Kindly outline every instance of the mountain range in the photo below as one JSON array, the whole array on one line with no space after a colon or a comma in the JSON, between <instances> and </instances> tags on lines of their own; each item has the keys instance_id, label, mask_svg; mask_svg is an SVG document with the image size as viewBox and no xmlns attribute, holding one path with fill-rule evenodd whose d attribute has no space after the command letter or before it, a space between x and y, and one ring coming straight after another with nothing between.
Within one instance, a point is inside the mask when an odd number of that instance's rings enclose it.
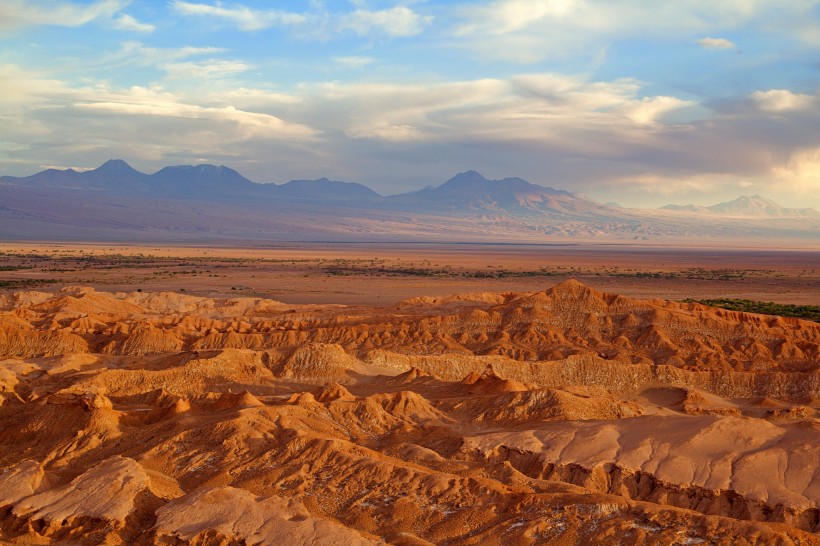
<instances>
[{"instance_id":1,"label":"mountain range","mask_svg":"<svg viewBox=\"0 0 820 546\"><path fill-rule=\"evenodd\" d=\"M581 194L534 184L519 178L489 180L473 170L461 173L438 186L385 197L362 184L329 180L293 180L283 184L255 183L229 167L209 165L168 166L152 174L141 173L120 159L112 159L92 171L49 169L27 177L0 176L0 233L5 239L194 240L225 239L280 240L387 240L541 241L549 239L616 240L722 237L773 237L816 240L820 231L820 213L813 209L790 209L757 195L707 207L670 205L652 211L601 204Z\"/></svg>"},{"instance_id":2,"label":"mountain range","mask_svg":"<svg viewBox=\"0 0 820 546\"><path fill-rule=\"evenodd\" d=\"M820 217L820 212L812 208L790 208L784 207L775 202L757 194L750 196L741 196L733 200L716 204L711 206L683 205L669 204L662 207L662 209L683 212L703 213L730 216L766 218L815 218Z\"/></svg>"}]
</instances>

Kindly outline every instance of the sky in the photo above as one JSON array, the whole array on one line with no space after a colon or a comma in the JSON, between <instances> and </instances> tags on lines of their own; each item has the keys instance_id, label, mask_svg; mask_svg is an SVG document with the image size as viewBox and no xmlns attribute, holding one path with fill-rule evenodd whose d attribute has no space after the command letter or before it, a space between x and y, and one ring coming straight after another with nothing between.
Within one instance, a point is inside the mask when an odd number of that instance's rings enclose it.
<instances>
[{"instance_id":1,"label":"sky","mask_svg":"<svg viewBox=\"0 0 820 546\"><path fill-rule=\"evenodd\" d=\"M477 170L489 178L517 176L542 185L583 193L599 201L646 208L671 203L708 205L757 192L787 206L820 207L820 0L572 0L404 1L0 0L0 175L24 176L50 167L88 169L117 157L148 174L168 165L209 163L230 166L257 183L326 177L363 183L386 195L439 184L461 171Z\"/></svg>"}]
</instances>

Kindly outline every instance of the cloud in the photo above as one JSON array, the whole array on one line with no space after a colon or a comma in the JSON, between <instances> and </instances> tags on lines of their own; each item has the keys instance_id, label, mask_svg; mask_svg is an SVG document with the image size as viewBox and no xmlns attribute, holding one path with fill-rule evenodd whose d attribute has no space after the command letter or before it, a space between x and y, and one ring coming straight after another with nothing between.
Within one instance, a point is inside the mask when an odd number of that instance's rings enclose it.
<instances>
[{"instance_id":1,"label":"cloud","mask_svg":"<svg viewBox=\"0 0 820 546\"><path fill-rule=\"evenodd\" d=\"M204 101L198 96L172 92L160 87L135 86L128 88L115 88L104 82L80 86L68 84L16 66L2 66L0 70L0 111L4 112L4 137L14 143L13 147L0 146L0 160L6 162L6 156L26 160L33 165L40 165L47 156L54 164L97 164L106 157L117 156L140 158L151 157L163 160L181 153L219 157L242 156L245 146L254 149L264 158L263 149L277 149L286 157L314 141L321 133L306 125L268 112L250 111L226 102Z\"/></svg>"},{"instance_id":2,"label":"cloud","mask_svg":"<svg viewBox=\"0 0 820 546\"><path fill-rule=\"evenodd\" d=\"M675 97L665 96L658 96L643 98L640 102L628 105L620 110L635 122L645 125L650 125L658 123L665 114L689 106L694 106L695 102L682 100Z\"/></svg>"},{"instance_id":3,"label":"cloud","mask_svg":"<svg viewBox=\"0 0 820 546\"><path fill-rule=\"evenodd\" d=\"M355 2L357 9L347 12L330 12L322 10L314 3L310 12L298 13L273 9L263 10L253 9L241 4L225 4L218 2L211 4L191 2L184 0L172 0L171 7L177 13L188 16L212 17L222 19L235 25L242 30L256 31L275 26L285 26L298 27L303 36L318 37L325 39L330 35L341 33L352 33L361 37L382 36L390 38L408 37L420 34L433 20L432 16L421 15L407 6L399 6L378 10L367 9Z\"/></svg>"},{"instance_id":4,"label":"cloud","mask_svg":"<svg viewBox=\"0 0 820 546\"><path fill-rule=\"evenodd\" d=\"M432 165L455 158L469 168L472 160L479 166L503 157L523 165L534 158L618 157L664 132L662 113L683 104L666 97L640 97L641 85L633 80L591 81L585 77L554 74L527 74L511 78L490 78L452 82L407 84L343 83L304 84L284 93L236 87L225 93L190 88L185 92L145 86L117 89L104 82L78 87L17 68L1 74L0 93L7 86L11 93L0 98L0 107L17 99L18 123L6 128L7 138L24 146L14 155L49 156L53 162L95 164L90 156L101 142L116 142L131 155L161 154L168 157L177 149L202 150L199 154L235 153L249 161L276 164L299 160L307 175L320 164L358 172L368 166L375 172L395 169L377 159L389 151L398 166L407 158L418 168L419 157L428 157ZM162 53L133 42L128 47L141 53L144 62L168 57L177 59L164 65L171 75L216 77L248 68L244 63L187 60L210 50L185 47ZM293 146L305 144L294 157ZM75 152L83 144L91 150Z\"/></svg>"},{"instance_id":5,"label":"cloud","mask_svg":"<svg viewBox=\"0 0 820 546\"><path fill-rule=\"evenodd\" d=\"M390 123L378 124L370 123L370 124L352 127L344 133L349 137L355 139L372 139L393 142L402 142L421 141L425 140L426 135L418 128L412 125L388 124Z\"/></svg>"},{"instance_id":6,"label":"cloud","mask_svg":"<svg viewBox=\"0 0 820 546\"><path fill-rule=\"evenodd\" d=\"M46 25L74 27L83 25L100 18L111 18L128 4L125 0L100 0L96 2L81 4L63 1L11 0L3 0L0 4L0 30L12 30L31 26Z\"/></svg>"},{"instance_id":7,"label":"cloud","mask_svg":"<svg viewBox=\"0 0 820 546\"><path fill-rule=\"evenodd\" d=\"M197 104L164 89L135 86L125 90L90 90L76 89L73 98L74 102L68 106L73 109L98 111L133 116L133 123L140 123L143 116L176 119L198 120L206 123L229 121L235 123L243 139L254 137L301 140L316 135L316 131L302 124L296 123L289 123L273 115L242 110L232 105L211 105ZM238 138L235 130L233 137L226 136L226 138Z\"/></svg>"},{"instance_id":8,"label":"cloud","mask_svg":"<svg viewBox=\"0 0 820 546\"><path fill-rule=\"evenodd\" d=\"M545 19L562 20L582 8L582 3L575 0L557 0L552 2L533 0L501 0L485 6L476 5L469 8L473 13L466 24L460 28L459 33L464 34L487 30L495 34L505 34L521 30L528 27L534 26Z\"/></svg>"},{"instance_id":9,"label":"cloud","mask_svg":"<svg viewBox=\"0 0 820 546\"><path fill-rule=\"evenodd\" d=\"M758 91L751 94L751 98L761 110L773 113L780 113L792 111L805 110L819 103L818 97L809 95L794 93L788 90L782 89L774 89L766 91Z\"/></svg>"},{"instance_id":10,"label":"cloud","mask_svg":"<svg viewBox=\"0 0 820 546\"><path fill-rule=\"evenodd\" d=\"M82 172L92 170L93 170L97 167L82 167L76 166L54 165L40 165L39 168L44 170L48 170L52 169L57 170L65 170L70 169L78 172Z\"/></svg>"},{"instance_id":11,"label":"cloud","mask_svg":"<svg viewBox=\"0 0 820 546\"><path fill-rule=\"evenodd\" d=\"M373 34L385 35L392 38L413 36L421 33L434 19L430 16L422 16L405 6L398 6L387 9L374 11L361 9L340 16L338 28L343 31L351 31L360 36L367 36Z\"/></svg>"},{"instance_id":12,"label":"cloud","mask_svg":"<svg viewBox=\"0 0 820 546\"><path fill-rule=\"evenodd\" d=\"M677 0L673 2L647 2L643 0L497 0L487 3L475 2L463 5L455 10L456 23L452 31L461 45L484 57L523 63L530 63L549 58L562 58L580 53L591 54L617 41L635 38L667 41L680 40L691 41L695 36L745 28L753 24L766 28L768 32L781 34L790 38L796 36L808 44L820 45L820 39L807 27L817 28L806 21L816 21L816 16L812 11L817 3L811 0L785 0L775 3L758 0L726 0L716 4L700 0ZM698 41L704 47L727 47L732 43L722 38L705 38Z\"/></svg>"},{"instance_id":13,"label":"cloud","mask_svg":"<svg viewBox=\"0 0 820 546\"><path fill-rule=\"evenodd\" d=\"M39 71L25 70L15 65L0 65L0 104L15 105L15 111L18 105L25 104L33 106L48 102L62 95L70 93L70 89L62 82Z\"/></svg>"},{"instance_id":14,"label":"cloud","mask_svg":"<svg viewBox=\"0 0 820 546\"><path fill-rule=\"evenodd\" d=\"M250 69L252 65L240 60L234 60L207 58L202 60L192 61L191 58L223 53L225 49L214 47L194 47L188 46L173 48L160 48L150 47L138 41L128 41L121 44L119 50L99 60L100 66L105 67L132 66L152 66L166 72L169 79L176 80L189 80L227 78Z\"/></svg>"},{"instance_id":15,"label":"cloud","mask_svg":"<svg viewBox=\"0 0 820 546\"><path fill-rule=\"evenodd\" d=\"M588 81L585 77L554 74L526 74L507 79L491 78L434 84L402 85L336 83L303 87L298 90L312 110L305 113L311 124L322 123L329 130L340 131L350 138L402 142L461 142L465 141L541 143L546 146L583 153L594 152L609 153L617 140L629 138L628 133L640 134L643 126L659 124L666 113L692 104L673 97L639 97L640 85L632 79L604 82Z\"/></svg>"},{"instance_id":16,"label":"cloud","mask_svg":"<svg viewBox=\"0 0 820 546\"><path fill-rule=\"evenodd\" d=\"M171 79L201 79L224 78L243 72L249 69L251 66L241 61L221 60L210 59L202 62L180 62L166 63L161 65Z\"/></svg>"},{"instance_id":17,"label":"cloud","mask_svg":"<svg viewBox=\"0 0 820 546\"><path fill-rule=\"evenodd\" d=\"M772 170L773 175L782 185L791 190L802 194L809 193L820 194L820 147L800 150L792 154L784 164L775 166Z\"/></svg>"},{"instance_id":18,"label":"cloud","mask_svg":"<svg viewBox=\"0 0 820 546\"><path fill-rule=\"evenodd\" d=\"M711 172L703 173L679 172L670 173L644 173L619 177L607 182L607 185L616 190L640 193L646 193L667 198L694 194L713 195L718 187L723 191L736 192L747 191L752 185L747 181L732 174Z\"/></svg>"},{"instance_id":19,"label":"cloud","mask_svg":"<svg viewBox=\"0 0 820 546\"><path fill-rule=\"evenodd\" d=\"M376 60L371 57L361 56L345 56L343 57L334 57L332 60L338 64L346 67L353 68L360 68L371 64Z\"/></svg>"},{"instance_id":20,"label":"cloud","mask_svg":"<svg viewBox=\"0 0 820 546\"><path fill-rule=\"evenodd\" d=\"M662 198L724 200L750 191L771 194L773 167L789 168L778 172L778 180L792 180L791 185L781 184L780 199L798 199L793 193L814 176L813 156L794 155L796 150L820 148L816 127L820 120L820 107L773 116L752 104L746 96L736 97L737 108L718 111L703 108L702 118L684 123L673 122L676 112L699 106L693 101L669 95L647 95L644 83L628 78L600 82L579 74L533 73L510 77L420 84L331 83L301 86L293 91L303 101L289 110L302 122L322 130L329 140L321 138L316 148L350 179L360 180L375 173L409 172L417 180L435 169L472 168L499 176L517 175L538 182L653 206Z\"/></svg>"},{"instance_id":21,"label":"cloud","mask_svg":"<svg viewBox=\"0 0 820 546\"><path fill-rule=\"evenodd\" d=\"M267 139L295 139L300 140L312 137L317 133L306 126L288 123L279 118L270 115L239 110L232 106L210 107L184 103L175 98L150 89L132 88L128 93L117 95L108 101L92 101L76 103L77 108L134 116L138 119L143 116L153 116L177 119L199 120L217 123L227 121L235 123L243 141L255 137L263 137Z\"/></svg>"},{"instance_id":22,"label":"cloud","mask_svg":"<svg viewBox=\"0 0 820 546\"><path fill-rule=\"evenodd\" d=\"M308 17L302 14L278 10L255 10L240 4L233 4L229 7L224 7L220 2L214 5L188 2L181 0L173 0L171 6L177 12L184 15L207 16L224 19L233 23L243 30L254 31L280 25L295 25L305 23Z\"/></svg>"},{"instance_id":23,"label":"cloud","mask_svg":"<svg viewBox=\"0 0 820 546\"><path fill-rule=\"evenodd\" d=\"M727 39L723 38L719 38L705 37L696 41L702 47L706 49L731 49L736 47L734 43Z\"/></svg>"},{"instance_id":24,"label":"cloud","mask_svg":"<svg viewBox=\"0 0 820 546\"><path fill-rule=\"evenodd\" d=\"M116 29L131 31L148 33L155 31L155 26L150 24L140 22L130 15L122 14L114 20L114 25Z\"/></svg>"}]
</instances>

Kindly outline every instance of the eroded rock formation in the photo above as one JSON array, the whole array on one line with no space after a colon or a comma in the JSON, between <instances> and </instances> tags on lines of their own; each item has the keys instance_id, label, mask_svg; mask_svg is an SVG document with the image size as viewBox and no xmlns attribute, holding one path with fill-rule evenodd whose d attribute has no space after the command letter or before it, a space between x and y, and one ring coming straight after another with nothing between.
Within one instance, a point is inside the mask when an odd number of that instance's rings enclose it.
<instances>
[{"instance_id":1,"label":"eroded rock formation","mask_svg":"<svg viewBox=\"0 0 820 546\"><path fill-rule=\"evenodd\" d=\"M414 298L391 308L370 309L333 306L296 306L260 299L213 300L168 293L111 294L72 288L57 294L22 292L0 297L0 540L15 544L505 544L781 544L820 544L820 419L820 325L811 322L718 310L694 304L636 300L598 292L571 280L535 294L480 294L447 298Z\"/></svg>"}]
</instances>

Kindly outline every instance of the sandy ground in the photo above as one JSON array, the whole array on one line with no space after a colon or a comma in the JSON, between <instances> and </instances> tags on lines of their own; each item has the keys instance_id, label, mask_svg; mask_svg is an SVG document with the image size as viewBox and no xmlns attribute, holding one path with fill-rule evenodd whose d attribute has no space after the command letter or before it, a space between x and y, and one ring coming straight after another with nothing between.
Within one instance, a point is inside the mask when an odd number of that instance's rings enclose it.
<instances>
[{"instance_id":1,"label":"sandy ground","mask_svg":"<svg viewBox=\"0 0 820 546\"><path fill-rule=\"evenodd\" d=\"M279 244L266 247L229 248L224 247L33 243L0 243L0 282L32 282L41 289L54 290L70 285L86 285L114 291L169 290L210 297L233 295L266 297L289 303L332 303L366 305L391 305L406 298L422 295L438 296L462 292L521 292L541 290L568 278L575 278L597 289L645 298L671 299L728 297L796 304L820 303L820 251L805 250L704 247L652 247L633 245L557 245L317 244Z\"/></svg>"}]
</instances>

